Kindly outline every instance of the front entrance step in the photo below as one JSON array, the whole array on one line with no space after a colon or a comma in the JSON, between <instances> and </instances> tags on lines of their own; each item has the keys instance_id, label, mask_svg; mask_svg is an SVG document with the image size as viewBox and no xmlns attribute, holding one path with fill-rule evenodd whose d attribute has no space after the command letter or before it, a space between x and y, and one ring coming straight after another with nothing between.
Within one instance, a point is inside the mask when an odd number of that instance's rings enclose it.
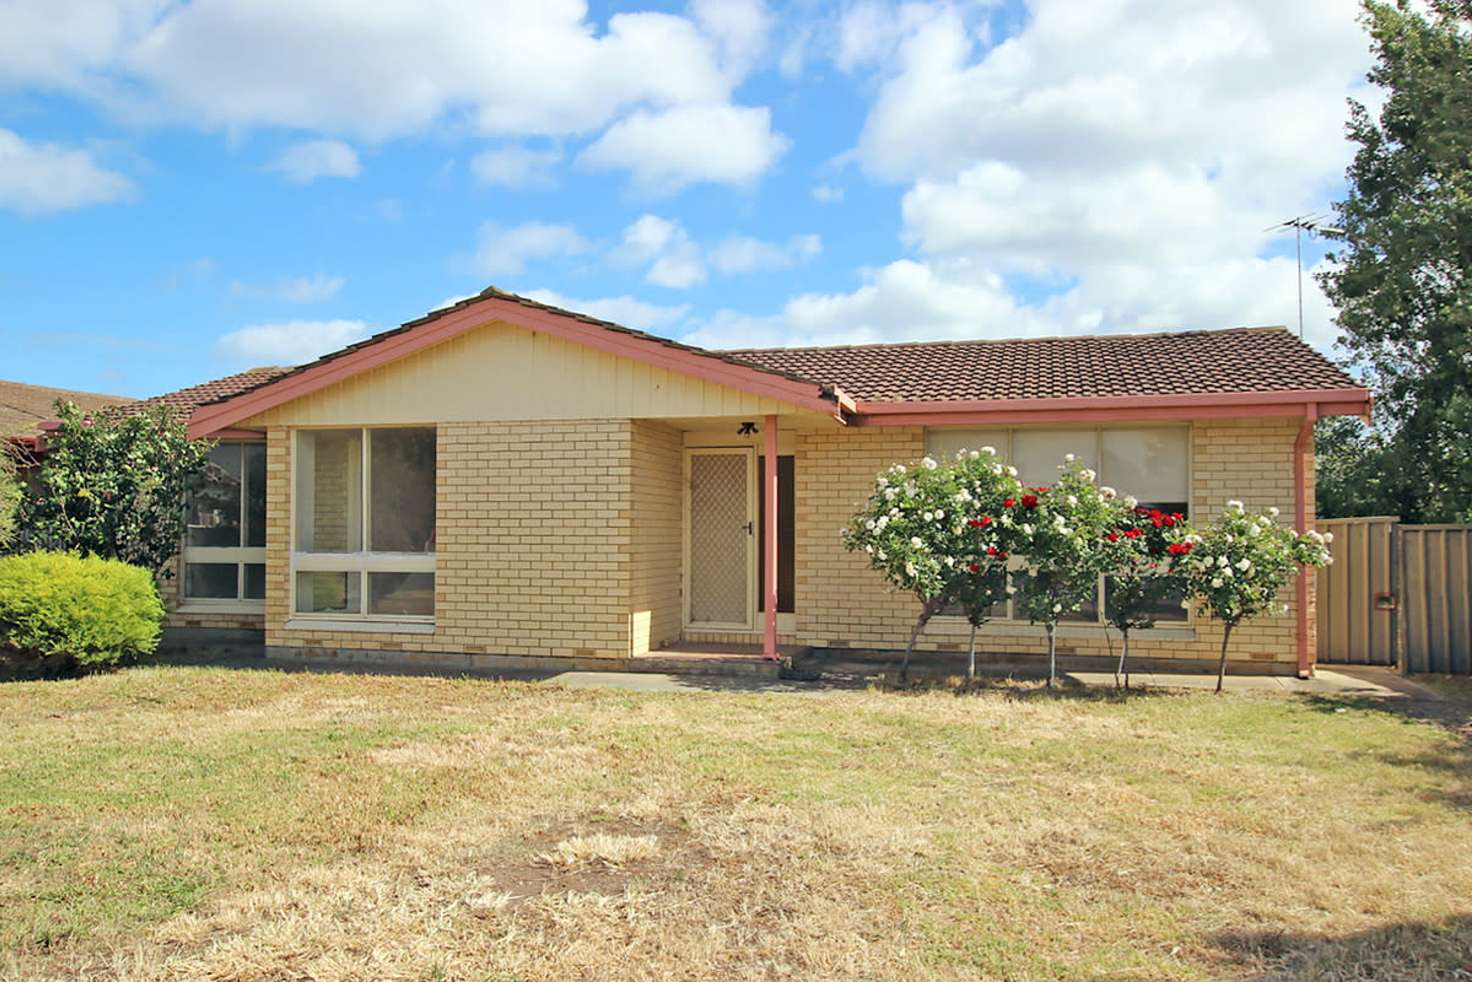
<instances>
[{"instance_id":1,"label":"front entrance step","mask_svg":"<svg viewBox=\"0 0 1472 982\"><path fill-rule=\"evenodd\" d=\"M811 649L805 646L779 646L779 661L764 659L760 645L678 642L665 648L632 658L629 663L628 671L667 674L687 674L749 676L772 678L780 677L785 666L790 666L794 659L806 656Z\"/></svg>"}]
</instances>

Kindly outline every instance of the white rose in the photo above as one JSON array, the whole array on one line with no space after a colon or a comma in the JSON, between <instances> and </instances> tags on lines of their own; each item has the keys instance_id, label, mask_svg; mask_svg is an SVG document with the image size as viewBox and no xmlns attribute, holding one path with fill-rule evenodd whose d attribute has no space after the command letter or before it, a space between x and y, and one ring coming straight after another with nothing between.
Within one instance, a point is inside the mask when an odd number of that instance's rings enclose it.
<instances>
[{"instance_id":1,"label":"white rose","mask_svg":"<svg viewBox=\"0 0 1472 982\"><path fill-rule=\"evenodd\" d=\"M1107 486L1102 486L1100 489L1100 496L1106 500L1113 500L1118 494L1114 488Z\"/></svg>"},{"instance_id":2,"label":"white rose","mask_svg":"<svg viewBox=\"0 0 1472 982\"><path fill-rule=\"evenodd\" d=\"M1067 504L1071 507L1076 507L1078 504L1078 498L1074 495L1068 495L1066 499Z\"/></svg>"},{"instance_id":3,"label":"white rose","mask_svg":"<svg viewBox=\"0 0 1472 982\"><path fill-rule=\"evenodd\" d=\"M874 546L868 544L865 548L867 553L872 556L875 552Z\"/></svg>"},{"instance_id":4,"label":"white rose","mask_svg":"<svg viewBox=\"0 0 1472 982\"><path fill-rule=\"evenodd\" d=\"M1085 468L1081 473L1085 480L1092 481L1096 478L1096 473L1094 470Z\"/></svg>"},{"instance_id":5,"label":"white rose","mask_svg":"<svg viewBox=\"0 0 1472 982\"><path fill-rule=\"evenodd\" d=\"M882 550L878 550L877 557L881 560L887 560L887 554Z\"/></svg>"},{"instance_id":6,"label":"white rose","mask_svg":"<svg viewBox=\"0 0 1472 982\"><path fill-rule=\"evenodd\" d=\"M1066 454L1064 459L1066 463L1071 463L1075 461L1076 455L1072 453Z\"/></svg>"},{"instance_id":7,"label":"white rose","mask_svg":"<svg viewBox=\"0 0 1472 982\"><path fill-rule=\"evenodd\" d=\"M916 576L917 570L913 563L906 561L905 568L907 574L912 577Z\"/></svg>"},{"instance_id":8,"label":"white rose","mask_svg":"<svg viewBox=\"0 0 1472 982\"><path fill-rule=\"evenodd\" d=\"M954 557L946 556L943 560L947 567L954 567Z\"/></svg>"},{"instance_id":9,"label":"white rose","mask_svg":"<svg viewBox=\"0 0 1472 982\"><path fill-rule=\"evenodd\" d=\"M1062 609L1061 604L1056 604L1056 602L1053 606L1052 611L1055 614L1061 613Z\"/></svg>"},{"instance_id":10,"label":"white rose","mask_svg":"<svg viewBox=\"0 0 1472 982\"><path fill-rule=\"evenodd\" d=\"M1275 519L1280 515L1280 510L1276 507L1270 507L1267 511L1268 515Z\"/></svg>"},{"instance_id":11,"label":"white rose","mask_svg":"<svg viewBox=\"0 0 1472 982\"><path fill-rule=\"evenodd\" d=\"M1234 499L1226 501L1226 507L1231 510L1242 512L1244 508L1243 502Z\"/></svg>"},{"instance_id":12,"label":"white rose","mask_svg":"<svg viewBox=\"0 0 1472 982\"><path fill-rule=\"evenodd\" d=\"M1124 499L1124 503L1131 511L1138 507L1138 499L1131 495L1127 495Z\"/></svg>"},{"instance_id":13,"label":"white rose","mask_svg":"<svg viewBox=\"0 0 1472 982\"><path fill-rule=\"evenodd\" d=\"M902 475L907 472L906 466L902 464L896 464L893 468L894 473Z\"/></svg>"},{"instance_id":14,"label":"white rose","mask_svg":"<svg viewBox=\"0 0 1472 982\"><path fill-rule=\"evenodd\" d=\"M1251 568L1251 562L1245 557L1236 564L1238 570L1245 572Z\"/></svg>"},{"instance_id":15,"label":"white rose","mask_svg":"<svg viewBox=\"0 0 1472 982\"><path fill-rule=\"evenodd\" d=\"M938 464L935 460L928 456L921 459L922 466L927 470L933 470L937 468Z\"/></svg>"},{"instance_id":16,"label":"white rose","mask_svg":"<svg viewBox=\"0 0 1472 982\"><path fill-rule=\"evenodd\" d=\"M923 548L924 544L922 540L917 536L910 539L912 547L919 549Z\"/></svg>"},{"instance_id":17,"label":"white rose","mask_svg":"<svg viewBox=\"0 0 1472 982\"><path fill-rule=\"evenodd\" d=\"M1333 542L1334 538L1334 534L1332 532L1328 532L1323 534L1322 539L1325 544L1329 544Z\"/></svg>"},{"instance_id":18,"label":"white rose","mask_svg":"<svg viewBox=\"0 0 1472 982\"><path fill-rule=\"evenodd\" d=\"M1213 578L1210 585L1214 588L1220 588L1223 584L1223 580L1220 578Z\"/></svg>"},{"instance_id":19,"label":"white rose","mask_svg":"<svg viewBox=\"0 0 1472 982\"><path fill-rule=\"evenodd\" d=\"M934 516L936 520L940 520L944 518L945 514L943 510L935 510Z\"/></svg>"},{"instance_id":20,"label":"white rose","mask_svg":"<svg viewBox=\"0 0 1472 982\"><path fill-rule=\"evenodd\" d=\"M1009 595L1016 594L1016 587L1010 584L1006 586L1006 593Z\"/></svg>"},{"instance_id":21,"label":"white rose","mask_svg":"<svg viewBox=\"0 0 1472 982\"><path fill-rule=\"evenodd\" d=\"M1018 476L1018 469L1014 466L1008 466L1005 468L1007 475L1014 478Z\"/></svg>"},{"instance_id":22,"label":"white rose","mask_svg":"<svg viewBox=\"0 0 1472 982\"><path fill-rule=\"evenodd\" d=\"M990 456L996 455L996 451L994 447L988 446L983 446L980 451L980 452Z\"/></svg>"},{"instance_id":23,"label":"white rose","mask_svg":"<svg viewBox=\"0 0 1472 982\"><path fill-rule=\"evenodd\" d=\"M923 519L926 521L930 521L934 519L934 515L931 511L927 511L923 513Z\"/></svg>"},{"instance_id":24,"label":"white rose","mask_svg":"<svg viewBox=\"0 0 1472 982\"><path fill-rule=\"evenodd\" d=\"M866 522L866 528L871 531L876 530L876 524L875 520L871 519Z\"/></svg>"}]
</instances>

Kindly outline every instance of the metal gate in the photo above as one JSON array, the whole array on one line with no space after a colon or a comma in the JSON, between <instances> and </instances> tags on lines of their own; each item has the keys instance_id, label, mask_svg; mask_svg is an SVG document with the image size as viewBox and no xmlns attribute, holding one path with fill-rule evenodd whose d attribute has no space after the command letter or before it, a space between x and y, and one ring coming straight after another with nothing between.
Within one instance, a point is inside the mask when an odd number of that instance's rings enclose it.
<instances>
[{"instance_id":1,"label":"metal gate","mask_svg":"<svg viewBox=\"0 0 1472 982\"><path fill-rule=\"evenodd\" d=\"M1472 525L1402 525L1393 516L1323 520L1315 524L1320 531L1335 533L1330 549L1335 562L1317 575L1318 658L1323 663L1382 665L1398 665L1407 672L1472 674Z\"/></svg>"},{"instance_id":2,"label":"metal gate","mask_svg":"<svg viewBox=\"0 0 1472 982\"><path fill-rule=\"evenodd\" d=\"M1404 598L1400 619L1405 671L1472 674L1472 584L1469 580L1469 568L1472 564L1472 526L1460 525L1398 526L1402 594Z\"/></svg>"}]
</instances>

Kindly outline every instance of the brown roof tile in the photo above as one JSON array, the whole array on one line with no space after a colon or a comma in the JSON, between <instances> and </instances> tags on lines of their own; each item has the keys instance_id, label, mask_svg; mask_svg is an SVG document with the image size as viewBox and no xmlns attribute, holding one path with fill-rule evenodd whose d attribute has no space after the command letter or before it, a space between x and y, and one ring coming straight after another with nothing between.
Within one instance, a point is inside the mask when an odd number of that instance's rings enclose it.
<instances>
[{"instance_id":1,"label":"brown roof tile","mask_svg":"<svg viewBox=\"0 0 1472 982\"><path fill-rule=\"evenodd\" d=\"M859 345L853 346L730 350L726 355L837 387L860 402L1007 400L1014 399L1207 394L1353 388L1360 384L1308 345L1283 328L1242 328L1213 331Z\"/></svg>"},{"instance_id":2,"label":"brown roof tile","mask_svg":"<svg viewBox=\"0 0 1472 982\"><path fill-rule=\"evenodd\" d=\"M258 387L292 372L293 368L289 366L267 366L249 369L245 371L143 400L133 401L119 407L122 414L131 415L161 405L172 407L180 418L187 418L198 406L224 399Z\"/></svg>"},{"instance_id":3,"label":"brown roof tile","mask_svg":"<svg viewBox=\"0 0 1472 982\"><path fill-rule=\"evenodd\" d=\"M54 404L59 398L71 401L85 410L93 410L127 403L131 401L128 397L109 395L33 385L19 382L0 380L0 440L12 436L32 436L39 432L39 423L55 417Z\"/></svg>"}]
</instances>

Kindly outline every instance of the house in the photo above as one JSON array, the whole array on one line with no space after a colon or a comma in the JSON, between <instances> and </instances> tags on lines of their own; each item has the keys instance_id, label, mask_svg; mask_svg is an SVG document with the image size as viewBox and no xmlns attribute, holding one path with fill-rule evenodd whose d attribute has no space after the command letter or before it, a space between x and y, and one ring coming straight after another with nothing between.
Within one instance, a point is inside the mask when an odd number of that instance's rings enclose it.
<instances>
[{"instance_id":1,"label":"house","mask_svg":"<svg viewBox=\"0 0 1472 982\"><path fill-rule=\"evenodd\" d=\"M85 411L92 411L133 402L127 397L62 389L5 380L0 380L0 444L8 439L33 448L41 430L41 424L55 416L55 405L58 400L73 402Z\"/></svg>"},{"instance_id":2,"label":"house","mask_svg":"<svg viewBox=\"0 0 1472 982\"><path fill-rule=\"evenodd\" d=\"M901 649L918 610L912 596L890 593L862 557L844 551L838 532L889 464L986 444L999 448L1029 483L1047 483L1065 452L1078 454L1108 483L1152 503L1208 520L1230 497L1281 510L1305 528L1313 515L1312 424L1320 416L1368 413L1368 393L1307 345L1280 328L737 351L702 350L492 289L303 366L222 381L190 407L190 435L220 439L214 495L196 506L183 550L172 624L177 630L261 630L271 656L421 660L444 664L623 664L673 645L741 644L773 657L782 645L859 649ZM1239 666L1266 672L1310 672L1315 658L1310 583L1301 576L1287 616L1251 623L1233 635ZM1134 647L1144 658L1185 661L1216 658L1221 627L1175 606ZM1110 652L1099 616L1100 600L1060 629L1060 652L1087 657ZM1004 617L982 631L988 653L1042 653L1041 629ZM968 633L963 618L941 616L926 629L921 648L962 650Z\"/></svg>"}]
</instances>

